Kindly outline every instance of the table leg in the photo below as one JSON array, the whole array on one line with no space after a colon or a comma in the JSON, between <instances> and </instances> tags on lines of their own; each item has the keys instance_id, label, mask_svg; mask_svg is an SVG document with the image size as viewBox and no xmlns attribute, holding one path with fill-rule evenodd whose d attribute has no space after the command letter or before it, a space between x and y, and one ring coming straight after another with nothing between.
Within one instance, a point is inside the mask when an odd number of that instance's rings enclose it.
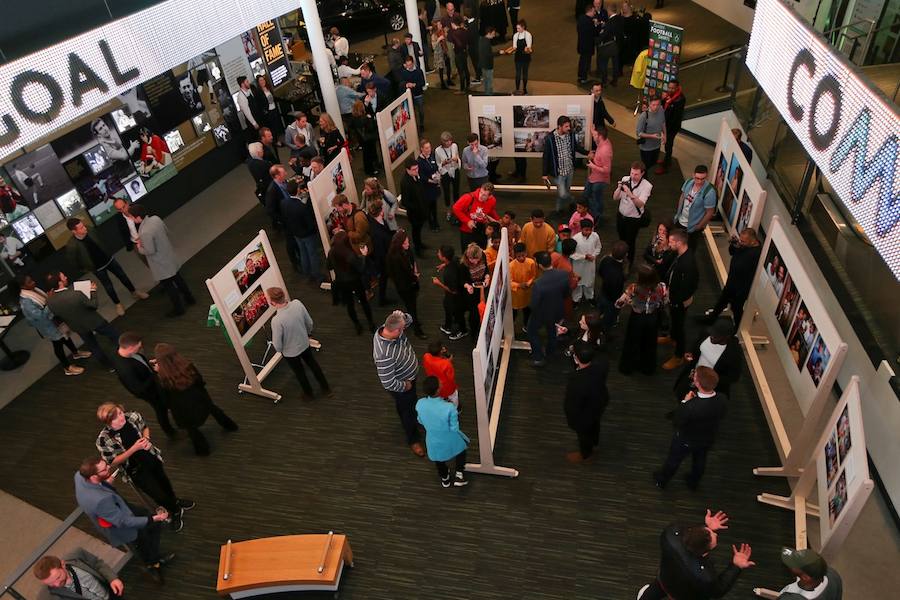
<instances>
[{"instance_id":1,"label":"table leg","mask_svg":"<svg viewBox=\"0 0 900 600\"><path fill-rule=\"evenodd\" d=\"M7 371L15 370L26 363L30 357L30 353L24 350L16 351L11 351L2 340L0 342L0 348L6 356L0 360L0 370Z\"/></svg>"}]
</instances>

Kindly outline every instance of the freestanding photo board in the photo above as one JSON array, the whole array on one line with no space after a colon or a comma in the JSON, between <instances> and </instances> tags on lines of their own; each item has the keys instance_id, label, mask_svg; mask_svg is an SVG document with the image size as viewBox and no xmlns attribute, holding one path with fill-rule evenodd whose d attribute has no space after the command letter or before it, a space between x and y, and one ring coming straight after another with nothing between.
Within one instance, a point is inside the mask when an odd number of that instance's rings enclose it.
<instances>
[{"instance_id":1,"label":"freestanding photo board","mask_svg":"<svg viewBox=\"0 0 900 600\"><path fill-rule=\"evenodd\" d=\"M268 302L264 291L270 287L279 287L288 292L268 237L263 229L212 278L206 280L207 287L222 318L222 322L244 372L245 382L238 385L238 391L252 393L278 402L281 398L280 394L262 387L262 383L281 360L281 354L277 352L257 372L247 353L246 346L272 317L276 311Z\"/></svg>"},{"instance_id":2,"label":"freestanding photo board","mask_svg":"<svg viewBox=\"0 0 900 600\"><path fill-rule=\"evenodd\" d=\"M727 234L736 236L746 228L758 229L763 213L766 197L766 193L742 151L724 117L721 122L719 135L708 177L716 189L718 201L718 210L722 218Z\"/></svg>"},{"instance_id":3,"label":"freestanding photo board","mask_svg":"<svg viewBox=\"0 0 900 600\"><path fill-rule=\"evenodd\" d=\"M346 149L342 149L337 157L330 162L319 175L311 180L308 184L308 189L313 207L324 252L326 257L330 250L331 226L329 221L332 210L331 201L338 194L344 194L353 203L358 205L358 194L352 169L351 161ZM323 284L323 289L329 285Z\"/></svg>"},{"instance_id":4,"label":"freestanding photo board","mask_svg":"<svg viewBox=\"0 0 900 600\"><path fill-rule=\"evenodd\" d=\"M408 156L416 156L419 150L418 126L414 106L412 94L409 89L376 114L376 120L384 165L384 171L388 189L394 193L398 193L394 176L395 171Z\"/></svg>"}]
</instances>

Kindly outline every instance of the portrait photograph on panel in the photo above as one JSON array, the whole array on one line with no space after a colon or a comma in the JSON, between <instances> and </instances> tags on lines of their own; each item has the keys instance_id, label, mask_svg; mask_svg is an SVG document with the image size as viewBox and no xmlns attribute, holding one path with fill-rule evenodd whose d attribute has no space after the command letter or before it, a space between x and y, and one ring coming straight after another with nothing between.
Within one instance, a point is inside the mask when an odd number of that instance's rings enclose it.
<instances>
[{"instance_id":1,"label":"portrait photograph on panel","mask_svg":"<svg viewBox=\"0 0 900 600\"><path fill-rule=\"evenodd\" d=\"M720 152L715 175L714 184L718 198L722 198L723 188L727 175L728 164L724 154Z\"/></svg>"},{"instance_id":2,"label":"portrait photograph on panel","mask_svg":"<svg viewBox=\"0 0 900 600\"><path fill-rule=\"evenodd\" d=\"M138 176L136 176L130 180L123 182L127 193L132 203L135 202L146 195L147 191L142 179Z\"/></svg>"},{"instance_id":3,"label":"portrait photograph on panel","mask_svg":"<svg viewBox=\"0 0 900 600\"><path fill-rule=\"evenodd\" d=\"M502 148L502 120L500 116L490 117L478 116L478 129L480 143L489 149L498 148Z\"/></svg>"},{"instance_id":4,"label":"portrait photograph on panel","mask_svg":"<svg viewBox=\"0 0 900 600\"><path fill-rule=\"evenodd\" d=\"M85 211L86 208L77 190L76 189L72 189L54 200L65 218L70 218L83 211Z\"/></svg>"},{"instance_id":5,"label":"portrait photograph on panel","mask_svg":"<svg viewBox=\"0 0 900 600\"><path fill-rule=\"evenodd\" d=\"M819 335L814 343L806 363L807 370L815 385L818 386L830 360L830 351L821 335Z\"/></svg>"},{"instance_id":6,"label":"portrait photograph on panel","mask_svg":"<svg viewBox=\"0 0 900 600\"><path fill-rule=\"evenodd\" d=\"M743 172L737 153L732 154L728 175L728 182L735 196L740 193L743 176Z\"/></svg>"},{"instance_id":7,"label":"portrait photograph on panel","mask_svg":"<svg viewBox=\"0 0 900 600\"><path fill-rule=\"evenodd\" d=\"M177 77L170 71L166 71L142 84L155 125L161 130L168 131L189 120L191 116L202 110L202 102L199 109L192 108L193 104L185 99L185 94L193 97L195 91L189 76L183 77ZM184 92L180 86L183 82L185 83ZM199 95L196 100L199 104Z\"/></svg>"},{"instance_id":8,"label":"portrait photograph on panel","mask_svg":"<svg viewBox=\"0 0 900 600\"><path fill-rule=\"evenodd\" d=\"M847 459L852 445L849 415L849 409L846 405L837 423L837 428L838 448L840 459L842 463Z\"/></svg>"},{"instance_id":9,"label":"portrait photograph on panel","mask_svg":"<svg viewBox=\"0 0 900 600\"><path fill-rule=\"evenodd\" d=\"M256 248L248 252L246 256L238 259L233 265L231 269L234 279L239 291L242 293L246 292L269 268L270 264L262 243L259 243Z\"/></svg>"},{"instance_id":10,"label":"portrait photograph on panel","mask_svg":"<svg viewBox=\"0 0 900 600\"><path fill-rule=\"evenodd\" d=\"M71 184L54 149L49 144L8 161L4 166L13 184L21 195L22 202L27 208L32 209L45 202L50 201L71 188Z\"/></svg>"},{"instance_id":11,"label":"portrait photograph on panel","mask_svg":"<svg viewBox=\"0 0 900 600\"><path fill-rule=\"evenodd\" d=\"M29 207L24 203L24 199L17 189L13 186L9 175L2 169L0 169L0 215L7 223L24 215L29 211Z\"/></svg>"},{"instance_id":12,"label":"portrait photograph on panel","mask_svg":"<svg viewBox=\"0 0 900 600\"><path fill-rule=\"evenodd\" d=\"M194 129L198 137L204 135L212 130L212 124L207 113L203 112L191 118Z\"/></svg>"},{"instance_id":13,"label":"portrait photograph on panel","mask_svg":"<svg viewBox=\"0 0 900 600\"><path fill-rule=\"evenodd\" d=\"M831 487L839 470L838 449L837 437L835 431L832 431L825 446L826 474L826 487Z\"/></svg>"},{"instance_id":14,"label":"portrait photograph on panel","mask_svg":"<svg viewBox=\"0 0 900 600\"><path fill-rule=\"evenodd\" d=\"M800 296L798 291L789 274L788 273L785 283L783 291L776 306L775 316L783 333L786 338L795 312L800 302Z\"/></svg>"},{"instance_id":15,"label":"portrait photograph on panel","mask_svg":"<svg viewBox=\"0 0 900 600\"><path fill-rule=\"evenodd\" d=\"M176 77L180 96L183 103L191 115L204 110L204 105L200 98L200 94L195 84L190 72L186 72L181 75Z\"/></svg>"},{"instance_id":16,"label":"portrait photograph on panel","mask_svg":"<svg viewBox=\"0 0 900 600\"><path fill-rule=\"evenodd\" d=\"M529 153L543 153L544 143L550 132L546 131L514 131L514 152Z\"/></svg>"},{"instance_id":17,"label":"portrait photograph on panel","mask_svg":"<svg viewBox=\"0 0 900 600\"><path fill-rule=\"evenodd\" d=\"M138 149L132 156L132 162L137 172L143 180L147 191L151 191L172 177L178 172L174 164L171 151L159 130L145 125L134 129L123 135L123 139L127 139L127 145L132 139L138 142Z\"/></svg>"},{"instance_id":18,"label":"portrait photograph on panel","mask_svg":"<svg viewBox=\"0 0 900 600\"><path fill-rule=\"evenodd\" d=\"M802 370L804 362L810 349L816 335L817 329L805 303L801 301L790 330L787 339L792 358L798 369Z\"/></svg>"},{"instance_id":19,"label":"portrait photograph on panel","mask_svg":"<svg viewBox=\"0 0 900 600\"><path fill-rule=\"evenodd\" d=\"M111 115L107 114L93 119L55 140L50 144L63 164L78 156L82 156L94 174L113 175L121 180L134 175L135 169L130 156L139 149L139 143L132 139L126 142L118 132Z\"/></svg>"},{"instance_id":20,"label":"portrait photograph on panel","mask_svg":"<svg viewBox=\"0 0 900 600\"><path fill-rule=\"evenodd\" d=\"M734 225L734 229L738 233L749 227L750 218L753 208L753 202L745 189L742 194L742 198L736 221Z\"/></svg>"}]
</instances>

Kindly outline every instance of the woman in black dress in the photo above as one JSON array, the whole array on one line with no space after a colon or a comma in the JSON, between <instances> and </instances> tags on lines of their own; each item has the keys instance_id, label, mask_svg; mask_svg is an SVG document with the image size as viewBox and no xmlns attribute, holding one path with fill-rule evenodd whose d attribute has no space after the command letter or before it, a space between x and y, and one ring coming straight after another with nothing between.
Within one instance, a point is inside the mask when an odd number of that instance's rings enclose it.
<instances>
[{"instance_id":1,"label":"woman in black dress","mask_svg":"<svg viewBox=\"0 0 900 600\"><path fill-rule=\"evenodd\" d=\"M628 375L637 370L646 375L652 375L656 367L657 332L659 315L668 301L668 292L665 284L661 283L655 269L651 265L641 264L638 269L637 282L629 285L616 303L617 308L631 305L631 314L628 320L620 361L619 370L624 374Z\"/></svg>"},{"instance_id":2,"label":"woman in black dress","mask_svg":"<svg viewBox=\"0 0 900 600\"><path fill-rule=\"evenodd\" d=\"M320 134L318 142L319 150L325 161L326 166L335 158L338 156L345 143L344 137L336 126L332 118L326 113L321 113L319 120L319 126Z\"/></svg>"},{"instance_id":3,"label":"woman in black dress","mask_svg":"<svg viewBox=\"0 0 900 600\"><path fill-rule=\"evenodd\" d=\"M355 309L355 304L358 300L363 309L370 331L375 331L372 313L363 284L363 278L366 274L366 264L365 257L368 253L368 247L364 245L360 246L360 256L354 252L346 231L341 230L336 233L331 243L332 247L327 257L327 267L335 273L335 279L333 283L336 294L337 301L342 302L346 305L348 315L356 328L357 335L361 334L363 330Z\"/></svg>"},{"instance_id":4,"label":"woman in black dress","mask_svg":"<svg viewBox=\"0 0 900 600\"><path fill-rule=\"evenodd\" d=\"M155 361L154 367L158 374L160 384L163 390L167 406L171 412L178 427L187 430L197 456L207 456L210 452L208 443L200 428L210 415L227 431L238 431L238 425L231 419L214 403L205 387L205 382L195 365L177 352L174 346L164 343L159 343L154 347Z\"/></svg>"},{"instance_id":5,"label":"woman in black dress","mask_svg":"<svg viewBox=\"0 0 900 600\"><path fill-rule=\"evenodd\" d=\"M676 256L675 251L669 248L668 237L671 227L671 223L658 222L656 233L646 248L644 255L644 261L656 269L661 281L665 281L667 277L669 269Z\"/></svg>"},{"instance_id":6,"label":"woman in black dress","mask_svg":"<svg viewBox=\"0 0 900 600\"><path fill-rule=\"evenodd\" d=\"M427 335L423 331L417 312L417 298L420 288L420 274L410 242L408 235L404 230L400 229L394 235L391 241L386 260L387 271L407 312L411 315L413 321L412 325L414 333L419 339L426 339Z\"/></svg>"}]
</instances>

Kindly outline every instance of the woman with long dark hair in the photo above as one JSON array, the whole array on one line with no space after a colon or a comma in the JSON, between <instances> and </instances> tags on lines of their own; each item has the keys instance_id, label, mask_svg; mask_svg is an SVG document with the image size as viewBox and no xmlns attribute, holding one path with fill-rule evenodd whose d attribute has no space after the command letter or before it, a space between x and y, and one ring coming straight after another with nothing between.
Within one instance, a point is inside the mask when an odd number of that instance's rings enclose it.
<instances>
[{"instance_id":1,"label":"woman with long dark hair","mask_svg":"<svg viewBox=\"0 0 900 600\"><path fill-rule=\"evenodd\" d=\"M417 312L417 298L420 288L420 274L414 253L411 248L410 240L405 230L401 229L394 234L389 247L386 262L386 266L389 277L393 280L396 290L406 309L413 319L412 327L415 335L421 339L426 339L427 335L423 331Z\"/></svg>"},{"instance_id":2,"label":"woman with long dark hair","mask_svg":"<svg viewBox=\"0 0 900 600\"><path fill-rule=\"evenodd\" d=\"M351 130L355 132L356 137L360 140L362 147L364 171L367 176L374 176L378 174L378 153L377 148L378 134L374 116L368 113L363 102L358 99L353 105L350 122Z\"/></svg>"},{"instance_id":3,"label":"woman with long dark hair","mask_svg":"<svg viewBox=\"0 0 900 600\"><path fill-rule=\"evenodd\" d=\"M275 98L269 86L267 78L263 75L256 76L256 90L253 97L257 105L257 109L262 116L265 123L271 130L278 146L283 146L282 140L284 129Z\"/></svg>"},{"instance_id":4,"label":"woman with long dark hair","mask_svg":"<svg viewBox=\"0 0 900 600\"><path fill-rule=\"evenodd\" d=\"M318 142L319 152L323 157L326 165L339 155L340 151L345 146L345 139L331 117L326 113L321 113L319 120L319 130L320 130Z\"/></svg>"},{"instance_id":5,"label":"woman with long dark hair","mask_svg":"<svg viewBox=\"0 0 900 600\"><path fill-rule=\"evenodd\" d=\"M661 283L656 268L642 263L638 268L637 282L629 285L623 294L615 303L617 308L623 308L626 304L631 306L631 313L629 317L622 349L619 370L627 375L637 370L646 375L652 375L656 367L657 332L659 315L668 301L668 291L665 284Z\"/></svg>"},{"instance_id":6,"label":"woman with long dark hair","mask_svg":"<svg viewBox=\"0 0 900 600\"><path fill-rule=\"evenodd\" d=\"M227 431L237 431L238 425L213 403L201 374L193 363L178 353L173 345L165 343L157 343L154 349L155 359L155 367L167 405L173 416L178 427L187 430L197 455L205 456L210 454L208 442L199 429L210 415Z\"/></svg>"},{"instance_id":7,"label":"woman with long dark hair","mask_svg":"<svg viewBox=\"0 0 900 600\"><path fill-rule=\"evenodd\" d=\"M660 280L665 280L669 269L676 255L675 251L669 248L668 241L668 236L672 228L671 223L661 222L657 224L656 233L648 245L645 251L644 256L645 261L656 269L659 276Z\"/></svg>"},{"instance_id":8,"label":"woman with long dark hair","mask_svg":"<svg viewBox=\"0 0 900 600\"><path fill-rule=\"evenodd\" d=\"M592 310L582 315L578 323L579 327L575 332L577 337L573 341L566 353L570 357L576 353L578 349L583 347L588 348L595 353L599 352L603 349L605 342L606 334L602 316L600 311Z\"/></svg>"},{"instance_id":9,"label":"woman with long dark hair","mask_svg":"<svg viewBox=\"0 0 900 600\"><path fill-rule=\"evenodd\" d=\"M337 301L345 303L348 315L356 328L357 335L361 334L363 330L355 309L355 302L359 300L371 331L375 331L372 313L362 281L366 271L365 256L369 253L366 245L359 246L360 254L356 254L352 248L348 234L343 230L337 232L331 242L331 249L327 257L327 267L335 273L334 285Z\"/></svg>"}]
</instances>

